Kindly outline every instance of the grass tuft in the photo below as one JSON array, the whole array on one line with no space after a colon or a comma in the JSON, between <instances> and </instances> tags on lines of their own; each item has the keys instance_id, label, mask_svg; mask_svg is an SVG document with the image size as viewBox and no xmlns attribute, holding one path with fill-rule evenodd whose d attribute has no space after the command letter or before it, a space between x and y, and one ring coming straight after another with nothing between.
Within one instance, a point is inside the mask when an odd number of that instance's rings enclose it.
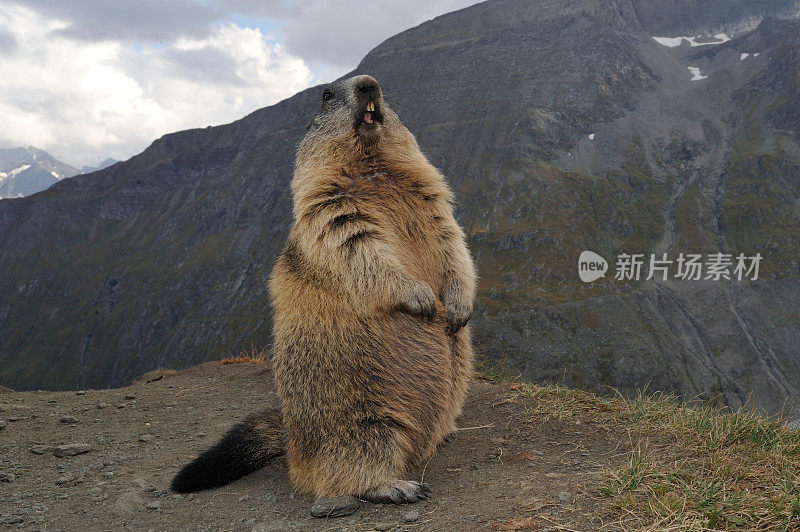
<instances>
[{"instance_id":1,"label":"grass tuft","mask_svg":"<svg viewBox=\"0 0 800 532\"><path fill-rule=\"evenodd\" d=\"M251 347L239 353L238 355L224 358L220 361L222 365L233 364L249 363L254 364L268 364L270 361L268 354L268 348L266 347L257 348L254 346Z\"/></svg>"}]
</instances>

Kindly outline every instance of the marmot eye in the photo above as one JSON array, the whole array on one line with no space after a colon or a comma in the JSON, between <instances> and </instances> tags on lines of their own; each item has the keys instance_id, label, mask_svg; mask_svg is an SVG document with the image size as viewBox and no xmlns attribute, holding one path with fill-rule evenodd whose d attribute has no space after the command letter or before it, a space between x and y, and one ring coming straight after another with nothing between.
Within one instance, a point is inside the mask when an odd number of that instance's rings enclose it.
<instances>
[{"instance_id":1,"label":"marmot eye","mask_svg":"<svg viewBox=\"0 0 800 532\"><path fill-rule=\"evenodd\" d=\"M334 95L332 91L326 89L323 93L323 99L324 101L328 101L333 98Z\"/></svg>"}]
</instances>

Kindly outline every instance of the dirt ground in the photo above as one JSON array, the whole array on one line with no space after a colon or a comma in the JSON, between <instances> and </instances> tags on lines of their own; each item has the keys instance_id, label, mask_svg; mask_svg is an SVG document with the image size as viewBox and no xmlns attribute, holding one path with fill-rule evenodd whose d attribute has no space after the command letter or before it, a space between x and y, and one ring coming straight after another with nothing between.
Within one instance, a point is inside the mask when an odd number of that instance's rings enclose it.
<instances>
[{"instance_id":1,"label":"dirt ground","mask_svg":"<svg viewBox=\"0 0 800 532\"><path fill-rule=\"evenodd\" d=\"M564 421L539 419L528 412L531 399L520 396L517 385L474 380L455 440L444 445L425 467L410 473L407 478L425 481L433 491L432 500L404 506L363 503L355 515L334 519L315 519L308 514L313 498L293 492L283 459L252 475L220 489L184 496L169 492L170 479L182 465L216 441L234 422L259 409L278 404L269 366L245 363L224 365L214 361L180 372L151 373L127 388L78 392L0 392L0 444L0 529L41 530L354 530L596 530L603 527L596 481L600 469L622 462L628 439L601 421L581 414ZM90 451L69 456L82 448L52 449L57 445L90 444Z\"/></svg>"}]
</instances>

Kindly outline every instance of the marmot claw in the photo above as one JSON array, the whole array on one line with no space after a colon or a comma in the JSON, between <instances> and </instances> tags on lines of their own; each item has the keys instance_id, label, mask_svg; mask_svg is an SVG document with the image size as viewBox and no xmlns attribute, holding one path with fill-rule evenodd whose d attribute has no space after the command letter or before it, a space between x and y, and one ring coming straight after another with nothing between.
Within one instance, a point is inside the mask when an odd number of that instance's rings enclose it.
<instances>
[{"instance_id":1,"label":"marmot claw","mask_svg":"<svg viewBox=\"0 0 800 532\"><path fill-rule=\"evenodd\" d=\"M445 308L445 317L448 323L446 330L448 334L454 334L468 323L471 317L471 311L459 306L450 306Z\"/></svg>"},{"instance_id":2,"label":"marmot claw","mask_svg":"<svg viewBox=\"0 0 800 532\"><path fill-rule=\"evenodd\" d=\"M396 504L411 503L421 500L430 498L431 494L430 488L426 485L413 481L399 480L377 488L371 489L362 496L364 500L377 503L392 503Z\"/></svg>"}]
</instances>

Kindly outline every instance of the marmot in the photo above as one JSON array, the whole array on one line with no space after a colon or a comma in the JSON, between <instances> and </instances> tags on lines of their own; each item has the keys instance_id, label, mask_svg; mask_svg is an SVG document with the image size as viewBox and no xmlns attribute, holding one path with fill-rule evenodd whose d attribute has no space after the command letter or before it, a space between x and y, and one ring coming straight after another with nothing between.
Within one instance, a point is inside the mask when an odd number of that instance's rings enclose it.
<instances>
[{"instance_id":1,"label":"marmot","mask_svg":"<svg viewBox=\"0 0 800 532\"><path fill-rule=\"evenodd\" d=\"M414 137L384 101L378 82L365 74L334 83L323 90L321 106L298 150L292 183L294 220L287 243L271 275L270 290L274 306L273 368L282 408L255 415L233 428L215 447L207 451L177 474L172 488L183 493L222 485L262 467L271 458L286 451L291 481L299 490L321 497L352 495L368 501L406 503L429 497L427 486L400 478L410 467L423 463L455 428L454 420L461 410L470 375L473 355L467 322L472 312L476 277L463 232L452 215L453 196L442 175L424 158Z\"/></svg>"}]
</instances>

